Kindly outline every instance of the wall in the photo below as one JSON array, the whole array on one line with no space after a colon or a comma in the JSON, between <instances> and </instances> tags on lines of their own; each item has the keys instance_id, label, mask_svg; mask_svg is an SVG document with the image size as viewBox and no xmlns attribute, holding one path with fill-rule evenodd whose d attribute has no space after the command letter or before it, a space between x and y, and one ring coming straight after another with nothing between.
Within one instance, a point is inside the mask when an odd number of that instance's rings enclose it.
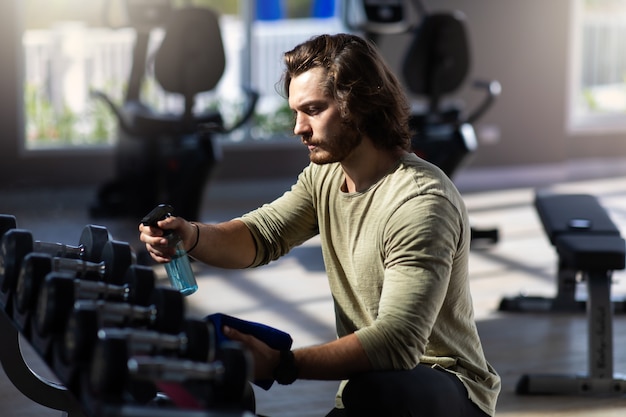
<instances>
[{"instance_id":1,"label":"wall","mask_svg":"<svg viewBox=\"0 0 626 417\"><path fill-rule=\"evenodd\" d=\"M503 93L491 112L483 119L482 124L493 124L500 127L501 139L496 145L481 147L474 164L495 166L559 162L571 157L580 157L588 155L569 155L569 138L564 131L567 89L568 41L570 0L552 0L548 2L539 0L511 1L473 0L469 2L454 1L461 8L464 2L474 50L474 78L489 77L498 79L503 87Z\"/></svg>"}]
</instances>

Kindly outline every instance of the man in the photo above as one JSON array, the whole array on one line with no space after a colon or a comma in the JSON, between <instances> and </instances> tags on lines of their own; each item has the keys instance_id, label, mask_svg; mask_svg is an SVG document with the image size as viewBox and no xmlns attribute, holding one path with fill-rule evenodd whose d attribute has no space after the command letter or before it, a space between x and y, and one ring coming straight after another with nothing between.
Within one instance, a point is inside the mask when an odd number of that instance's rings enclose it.
<instances>
[{"instance_id":1,"label":"man","mask_svg":"<svg viewBox=\"0 0 626 417\"><path fill-rule=\"evenodd\" d=\"M409 152L410 134L408 130L409 107L401 85L372 44L355 35L341 34L316 36L285 54L284 90L295 117L294 132L309 149L311 164L303 170L294 186L280 198L237 219L218 224L194 224L173 216L159 223L159 229L141 226L141 239L155 260L167 263L173 255L160 229L174 229L182 236L185 246L196 259L214 266L228 268L256 267L270 262L319 233L324 261L335 306L338 339L325 344L279 353L253 337L226 327L225 335L246 345L253 354L256 379L276 379L278 383L289 384L295 379L342 380L335 407L328 416L493 416L501 379L485 359L475 325L468 281L470 230L466 209L457 189L439 169Z\"/></svg>"}]
</instances>

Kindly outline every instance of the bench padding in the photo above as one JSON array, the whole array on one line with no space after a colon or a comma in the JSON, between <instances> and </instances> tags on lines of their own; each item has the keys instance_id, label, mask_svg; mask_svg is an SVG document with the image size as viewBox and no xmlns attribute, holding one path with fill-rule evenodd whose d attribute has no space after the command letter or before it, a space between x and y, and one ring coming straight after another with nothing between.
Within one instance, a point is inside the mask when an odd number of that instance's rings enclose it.
<instances>
[{"instance_id":1,"label":"bench padding","mask_svg":"<svg viewBox=\"0 0 626 417\"><path fill-rule=\"evenodd\" d=\"M555 246L560 260L568 267L581 271L621 270L625 268L626 250L625 240L618 236L564 234L556 237Z\"/></svg>"},{"instance_id":2,"label":"bench padding","mask_svg":"<svg viewBox=\"0 0 626 417\"><path fill-rule=\"evenodd\" d=\"M550 241L554 246L556 237L565 234L583 234L588 235L592 234L620 236L620 231L613 222L606 211L600 204L595 196L584 194L557 194L547 195L537 194L535 200L535 207Z\"/></svg>"}]
</instances>

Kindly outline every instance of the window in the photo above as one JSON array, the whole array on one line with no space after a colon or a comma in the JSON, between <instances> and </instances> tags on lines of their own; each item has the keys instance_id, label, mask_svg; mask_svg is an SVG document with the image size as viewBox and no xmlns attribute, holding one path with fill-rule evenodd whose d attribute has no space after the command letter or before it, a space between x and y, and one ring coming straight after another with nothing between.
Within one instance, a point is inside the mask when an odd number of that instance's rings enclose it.
<instances>
[{"instance_id":1,"label":"window","mask_svg":"<svg viewBox=\"0 0 626 417\"><path fill-rule=\"evenodd\" d=\"M116 142L118 123L112 111L104 101L93 96L92 91L104 92L116 105L121 105L128 87L137 33L125 10L126 0L25 0L23 4L24 30L22 37L24 73L25 150L35 150L65 148L86 148L109 147ZM158 111L180 112L183 106L182 98L166 94L152 77L146 76L141 86L141 101ZM164 35L162 28L155 25L149 34L148 60ZM218 2L206 0L201 2L214 8L222 7L224 14L236 12L236 2ZM145 1L136 0L134 4L144 4L158 11L159 4L177 6L176 0ZM199 100L198 106L214 106L214 97L207 94ZM149 61L145 66L149 74Z\"/></svg>"},{"instance_id":2,"label":"window","mask_svg":"<svg viewBox=\"0 0 626 417\"><path fill-rule=\"evenodd\" d=\"M29 150L36 149L75 146L110 144L115 123L112 115L103 104L89 98L89 87L106 87L111 92L122 87L122 78L111 77L113 72L125 73L127 64L120 56L130 53L132 34L127 31L115 32L109 29L93 28L101 25L103 1L83 2L68 0L28 0L23 2L24 18L24 30L22 37L24 64L25 148ZM111 51L108 57L104 58L104 51Z\"/></svg>"},{"instance_id":3,"label":"window","mask_svg":"<svg viewBox=\"0 0 626 417\"><path fill-rule=\"evenodd\" d=\"M125 0L23 0L24 30L22 38L24 62L25 139L24 148L28 150L110 147L116 143L118 124L113 113L103 100L96 98L90 93L95 90L105 93L115 104L121 105L128 86L137 34L126 13L125 5L132 2ZM309 18L305 23L296 23L292 19L330 13L334 7L332 0L293 0L284 3L279 0L258 0L256 14L259 20L275 20L281 23L259 22L253 30L251 66L258 69L251 76L252 85L266 97L275 96L274 85L280 74L280 53L296 43L294 39L302 40L321 30L341 30L336 19L326 19L331 28ZM241 53L245 47L244 25L237 15L239 2L228 0L133 0L134 4L155 8L160 4L176 6L190 4L210 7L222 13L221 26L227 64L225 72L215 91L196 96L196 108L203 109L219 106L226 120L240 108L243 95L232 94L242 86L242 64ZM165 93L153 78L146 76L140 92L141 101L156 110L181 113L184 106L181 97ZM284 116L272 109L255 117L259 127L252 130L266 136L271 134L276 125L273 115ZM160 27L155 27L150 34L147 70L150 71L149 60L164 34ZM262 16L261 11L274 11L272 16ZM278 130L285 127L285 121L279 123Z\"/></svg>"},{"instance_id":4,"label":"window","mask_svg":"<svg viewBox=\"0 0 626 417\"><path fill-rule=\"evenodd\" d=\"M573 8L571 39L572 44L571 63L572 72L570 89L571 93L569 116L569 126L572 131L595 130L626 130L626 0L575 0Z\"/></svg>"}]
</instances>

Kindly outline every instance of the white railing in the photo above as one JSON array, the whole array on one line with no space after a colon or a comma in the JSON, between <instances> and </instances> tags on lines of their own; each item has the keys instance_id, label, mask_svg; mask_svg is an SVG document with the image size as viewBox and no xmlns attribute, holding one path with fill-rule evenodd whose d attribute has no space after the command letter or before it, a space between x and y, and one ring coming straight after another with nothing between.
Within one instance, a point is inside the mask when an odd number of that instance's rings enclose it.
<instances>
[{"instance_id":1,"label":"white railing","mask_svg":"<svg viewBox=\"0 0 626 417\"><path fill-rule=\"evenodd\" d=\"M294 48L298 44L317 34L342 32L345 28L339 19L295 19L264 22L257 22L254 27L252 40L251 57L253 71L252 76L253 85L266 97L276 97L275 86L282 73L282 57L283 53Z\"/></svg>"},{"instance_id":2,"label":"white railing","mask_svg":"<svg viewBox=\"0 0 626 417\"><path fill-rule=\"evenodd\" d=\"M581 54L584 58L581 64L581 84L585 87L619 84L626 82L626 20L623 15L618 14L614 16L604 15L586 15L583 23L582 48Z\"/></svg>"},{"instance_id":3,"label":"white railing","mask_svg":"<svg viewBox=\"0 0 626 417\"><path fill-rule=\"evenodd\" d=\"M83 113L90 103L89 89L106 90L117 102L121 102L128 81L132 60L132 53L135 34L131 29L111 29L89 28L79 22L64 22L48 30L29 30L23 34L25 85L59 111L67 107L77 114ZM277 100L275 85L281 74L281 61L282 53L315 34L337 32L344 30L339 19L299 19L270 22L256 22L252 30L251 67L252 87L261 93L261 105ZM233 92L241 89L242 57L244 45L244 33L241 21L232 16L223 16L220 21L226 56L225 72L215 91L198 97L197 106L203 106L215 96L229 98ZM154 82L151 87L141 91L147 101L160 110L180 111L182 104L180 97L167 95ZM151 36L151 51L158 47L163 35L162 31L155 30Z\"/></svg>"}]
</instances>

